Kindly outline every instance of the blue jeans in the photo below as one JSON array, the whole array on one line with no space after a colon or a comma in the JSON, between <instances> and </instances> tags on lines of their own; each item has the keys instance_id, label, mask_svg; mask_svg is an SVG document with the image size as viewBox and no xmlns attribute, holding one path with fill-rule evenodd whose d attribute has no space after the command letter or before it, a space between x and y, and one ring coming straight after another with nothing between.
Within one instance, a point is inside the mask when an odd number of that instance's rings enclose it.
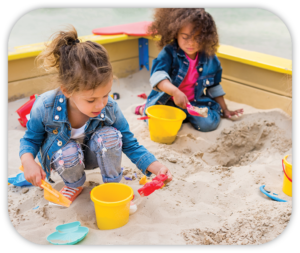
<instances>
[{"instance_id":1,"label":"blue jeans","mask_svg":"<svg viewBox=\"0 0 300 253\"><path fill-rule=\"evenodd\" d=\"M119 182L122 178L121 162L122 154L122 134L113 127L105 126L94 133L86 146L80 144L74 140L71 139L65 146L54 154L52 162L52 167L62 178L66 186L75 188L83 185L86 180L86 176L84 170L90 170L99 167L102 175L103 182Z\"/></svg>"},{"instance_id":2,"label":"blue jeans","mask_svg":"<svg viewBox=\"0 0 300 253\"><path fill-rule=\"evenodd\" d=\"M186 109L183 109L179 107L171 100L169 100L166 104L166 105L173 106L179 109L180 109L186 113L187 117L184 122L190 122L195 129L202 132L209 132L214 130L219 126L220 122L220 116L217 111L212 109L208 107L208 115L205 119L205 117L201 117L193 116L188 113ZM192 105L200 108L205 106L202 106L193 101L189 103L193 104Z\"/></svg>"}]
</instances>

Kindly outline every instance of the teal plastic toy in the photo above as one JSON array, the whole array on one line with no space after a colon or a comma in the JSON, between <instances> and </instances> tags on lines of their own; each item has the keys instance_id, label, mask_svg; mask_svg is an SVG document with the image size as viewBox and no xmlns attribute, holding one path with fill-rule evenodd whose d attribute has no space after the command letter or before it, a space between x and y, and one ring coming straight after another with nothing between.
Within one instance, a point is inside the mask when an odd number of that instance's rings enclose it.
<instances>
[{"instance_id":1,"label":"teal plastic toy","mask_svg":"<svg viewBox=\"0 0 300 253\"><path fill-rule=\"evenodd\" d=\"M84 239L84 238L90 230L86 227L82 227L80 222L76 220L76 222L69 223L57 226L56 228L56 232L55 232L51 234L47 237L47 241L51 243L51 244L60 245L72 245L77 243Z\"/></svg>"}]
</instances>

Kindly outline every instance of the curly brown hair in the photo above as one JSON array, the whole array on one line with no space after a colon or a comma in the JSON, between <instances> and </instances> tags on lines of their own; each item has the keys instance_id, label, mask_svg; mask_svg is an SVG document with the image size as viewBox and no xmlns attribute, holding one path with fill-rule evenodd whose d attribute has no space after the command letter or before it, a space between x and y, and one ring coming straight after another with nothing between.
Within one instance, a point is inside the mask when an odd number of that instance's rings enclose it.
<instances>
[{"instance_id":1,"label":"curly brown hair","mask_svg":"<svg viewBox=\"0 0 300 253\"><path fill-rule=\"evenodd\" d=\"M39 67L48 71L53 71L58 72L58 77L57 75L59 85L65 89L67 93L71 94L75 91L95 89L102 84L106 84L113 76L111 63L110 63L108 54L105 48L99 44L90 41L80 42L78 36L76 29L70 24L64 31L59 31L52 35L53 40L46 44L46 48L40 53L36 59L37 63L40 65Z\"/></svg>"},{"instance_id":2,"label":"curly brown hair","mask_svg":"<svg viewBox=\"0 0 300 253\"><path fill-rule=\"evenodd\" d=\"M202 51L206 53L206 55L211 56L215 54L219 45L219 42L217 30L215 23L211 15L206 12L204 8L157 8L155 10L153 23L148 28L148 33L154 37L159 34L161 38L158 42L158 46L161 48L168 44L175 42L179 31L182 26L189 23L193 23L194 26L192 34L193 35L199 32L200 34L195 38L197 42L201 47Z\"/></svg>"}]
</instances>

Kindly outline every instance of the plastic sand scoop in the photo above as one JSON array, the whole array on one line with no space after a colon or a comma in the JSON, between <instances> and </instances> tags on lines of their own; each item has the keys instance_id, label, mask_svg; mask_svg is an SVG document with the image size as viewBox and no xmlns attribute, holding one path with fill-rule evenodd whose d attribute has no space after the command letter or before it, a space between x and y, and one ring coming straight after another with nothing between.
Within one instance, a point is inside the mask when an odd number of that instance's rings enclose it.
<instances>
[{"instance_id":1,"label":"plastic sand scoop","mask_svg":"<svg viewBox=\"0 0 300 253\"><path fill-rule=\"evenodd\" d=\"M163 187L164 185L163 181L167 180L168 176L163 174L161 174L157 176L153 178L154 179L150 182L147 182L142 188L138 189L139 194L143 197L144 196L148 196L156 190L157 190Z\"/></svg>"},{"instance_id":2,"label":"plastic sand scoop","mask_svg":"<svg viewBox=\"0 0 300 253\"><path fill-rule=\"evenodd\" d=\"M204 116L197 112L196 112L191 104L186 104L187 110L190 115L195 116L204 117Z\"/></svg>"},{"instance_id":3,"label":"plastic sand scoop","mask_svg":"<svg viewBox=\"0 0 300 253\"><path fill-rule=\"evenodd\" d=\"M41 186L44 190L44 198L49 201L62 206L69 207L72 202L62 194L56 190L48 183L41 179ZM18 168L22 171L24 171L24 169L22 165Z\"/></svg>"}]
</instances>

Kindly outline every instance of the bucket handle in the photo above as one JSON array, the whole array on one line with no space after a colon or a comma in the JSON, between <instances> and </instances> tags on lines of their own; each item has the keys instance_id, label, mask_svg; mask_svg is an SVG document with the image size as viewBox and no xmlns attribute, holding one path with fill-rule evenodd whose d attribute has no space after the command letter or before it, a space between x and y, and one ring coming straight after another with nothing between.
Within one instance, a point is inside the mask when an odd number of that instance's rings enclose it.
<instances>
[{"instance_id":1,"label":"bucket handle","mask_svg":"<svg viewBox=\"0 0 300 253\"><path fill-rule=\"evenodd\" d=\"M292 182L292 178L291 180L287 175L285 171L284 159L282 159L282 165L283 171L285 175L290 182Z\"/></svg>"},{"instance_id":2,"label":"bucket handle","mask_svg":"<svg viewBox=\"0 0 300 253\"><path fill-rule=\"evenodd\" d=\"M143 117L137 118L137 120L146 120L151 118L149 116L145 116Z\"/></svg>"}]
</instances>

